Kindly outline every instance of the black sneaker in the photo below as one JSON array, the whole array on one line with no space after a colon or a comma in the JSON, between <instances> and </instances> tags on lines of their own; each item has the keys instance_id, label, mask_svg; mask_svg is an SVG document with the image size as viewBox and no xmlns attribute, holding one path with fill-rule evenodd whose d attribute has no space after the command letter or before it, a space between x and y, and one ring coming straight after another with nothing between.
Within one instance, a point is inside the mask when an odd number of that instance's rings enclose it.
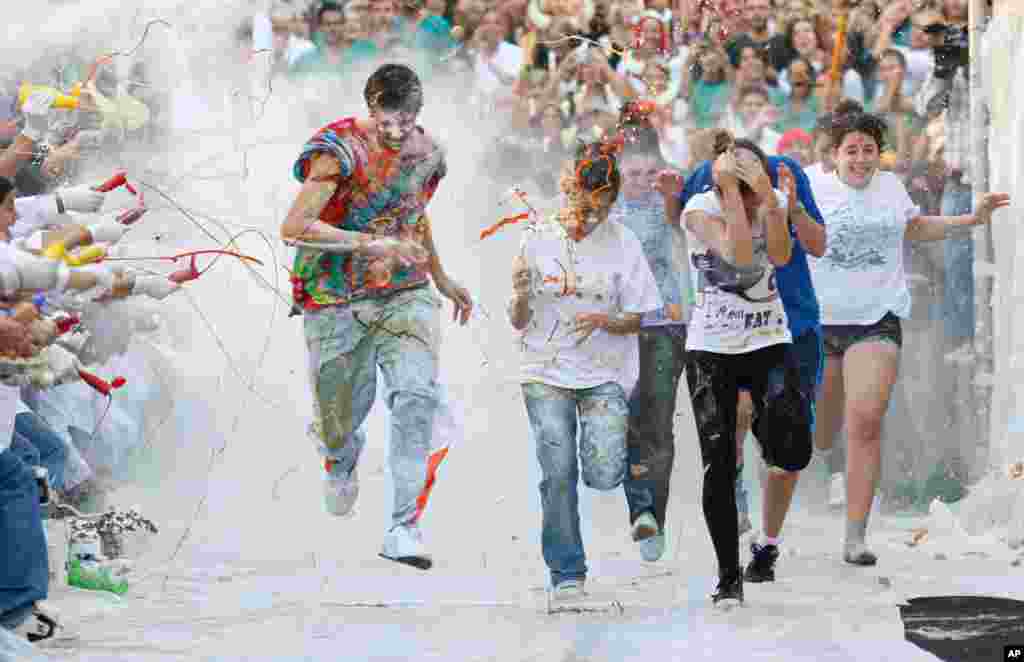
<instances>
[{"instance_id":1,"label":"black sneaker","mask_svg":"<svg viewBox=\"0 0 1024 662\"><path fill-rule=\"evenodd\" d=\"M735 571L721 574L716 592L712 596L713 602L715 606L731 606L737 604L742 605L744 600L743 593L743 574L738 568Z\"/></svg>"},{"instance_id":2,"label":"black sneaker","mask_svg":"<svg viewBox=\"0 0 1024 662\"><path fill-rule=\"evenodd\" d=\"M751 543L751 550L753 557L747 567L744 576L745 580L753 583L770 582L775 581L774 565L779 556L779 551L776 545L768 545L762 546L756 543Z\"/></svg>"}]
</instances>

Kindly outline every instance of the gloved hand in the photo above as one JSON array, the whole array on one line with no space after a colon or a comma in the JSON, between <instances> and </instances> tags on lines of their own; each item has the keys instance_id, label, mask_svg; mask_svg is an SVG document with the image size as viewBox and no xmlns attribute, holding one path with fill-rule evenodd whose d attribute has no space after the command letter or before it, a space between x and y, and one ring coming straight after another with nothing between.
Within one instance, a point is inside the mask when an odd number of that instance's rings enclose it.
<instances>
[{"instance_id":1,"label":"gloved hand","mask_svg":"<svg viewBox=\"0 0 1024 662\"><path fill-rule=\"evenodd\" d=\"M137 276L132 293L134 295L147 295L156 300L163 300L171 294L180 289L181 285L161 276Z\"/></svg>"},{"instance_id":2,"label":"gloved hand","mask_svg":"<svg viewBox=\"0 0 1024 662\"><path fill-rule=\"evenodd\" d=\"M46 134L49 128L49 119L50 111L56 99L56 94L49 90L41 90L32 93L26 100L21 109L25 119L25 125L21 134L34 142L40 142Z\"/></svg>"},{"instance_id":3,"label":"gloved hand","mask_svg":"<svg viewBox=\"0 0 1024 662\"><path fill-rule=\"evenodd\" d=\"M60 189L56 193L61 197L65 210L83 213L96 213L101 209L105 200L105 194L95 190L87 186L77 186Z\"/></svg>"},{"instance_id":4,"label":"gloved hand","mask_svg":"<svg viewBox=\"0 0 1024 662\"><path fill-rule=\"evenodd\" d=\"M51 375L51 384L55 385L77 381L79 377L78 371L80 367L80 363L75 355L59 345L51 345L45 349L47 360L48 368Z\"/></svg>"},{"instance_id":5,"label":"gloved hand","mask_svg":"<svg viewBox=\"0 0 1024 662\"><path fill-rule=\"evenodd\" d=\"M87 229L94 243L115 243L119 241L127 231L128 227L112 221L88 226Z\"/></svg>"}]
</instances>

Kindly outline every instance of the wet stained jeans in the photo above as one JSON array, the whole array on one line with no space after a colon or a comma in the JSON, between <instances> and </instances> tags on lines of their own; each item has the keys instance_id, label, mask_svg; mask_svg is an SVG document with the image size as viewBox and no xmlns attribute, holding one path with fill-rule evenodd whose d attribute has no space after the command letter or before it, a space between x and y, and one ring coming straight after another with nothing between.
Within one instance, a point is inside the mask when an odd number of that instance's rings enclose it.
<instances>
[{"instance_id":1,"label":"wet stained jeans","mask_svg":"<svg viewBox=\"0 0 1024 662\"><path fill-rule=\"evenodd\" d=\"M394 484L393 526L409 524L417 519L417 498L424 488L434 420L440 398L437 381L440 317L440 301L429 288L422 287L400 292L384 298L331 307L305 314L305 330L310 363L309 372L314 395L314 421L310 430L321 455L336 462L332 470L346 476L354 470L366 441L362 427L374 403L377 390L377 369L381 370L386 388L386 403L391 415L390 452L389 462Z\"/></svg>"},{"instance_id":2,"label":"wet stained jeans","mask_svg":"<svg viewBox=\"0 0 1024 662\"><path fill-rule=\"evenodd\" d=\"M626 441L628 410L625 393L621 385L611 382L591 388L569 389L538 383L524 383L521 388L536 444L542 479L539 485L543 513L541 542L543 556L550 571L553 587L566 580L585 578L587 572L578 505L578 479L582 468L583 483L588 487L604 491L615 489L622 483L626 470Z\"/></svg>"},{"instance_id":3,"label":"wet stained jeans","mask_svg":"<svg viewBox=\"0 0 1024 662\"><path fill-rule=\"evenodd\" d=\"M639 379L629 399L629 423L627 441L629 469L623 483L631 523L645 512L650 512L656 520L660 531L664 529L665 518L675 451L674 444L674 424L678 386L685 366L686 325L667 325L643 328L639 333Z\"/></svg>"},{"instance_id":4,"label":"wet stained jeans","mask_svg":"<svg viewBox=\"0 0 1024 662\"><path fill-rule=\"evenodd\" d=\"M971 228L957 228L949 231L943 243L944 251L944 283L943 316L945 332L948 340L954 348L973 339L975 334L975 286L973 269L974 248ZM941 206L941 214L951 216L971 214L973 206L971 188L948 179Z\"/></svg>"},{"instance_id":5,"label":"wet stained jeans","mask_svg":"<svg viewBox=\"0 0 1024 662\"><path fill-rule=\"evenodd\" d=\"M0 452L0 627L16 628L29 613L34 602L45 599L48 591L49 573L48 551L45 540L41 513L39 489L30 466L21 460L14 448Z\"/></svg>"}]
</instances>

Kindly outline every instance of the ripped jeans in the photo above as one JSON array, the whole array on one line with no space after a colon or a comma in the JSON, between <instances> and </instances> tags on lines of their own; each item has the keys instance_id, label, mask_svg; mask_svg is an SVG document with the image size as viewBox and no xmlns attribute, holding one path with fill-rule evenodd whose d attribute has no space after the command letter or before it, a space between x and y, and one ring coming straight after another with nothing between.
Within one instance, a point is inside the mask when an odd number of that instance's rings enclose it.
<instances>
[{"instance_id":1,"label":"ripped jeans","mask_svg":"<svg viewBox=\"0 0 1024 662\"><path fill-rule=\"evenodd\" d=\"M537 456L543 477L539 485L543 512L541 544L543 557L550 571L553 587L568 579L584 579L587 573L578 506L578 481L581 465L584 485L604 492L617 488L624 480L627 462L626 439L628 424L628 406L622 385L612 382L585 389L570 389L532 382L522 384L523 396L537 447ZM579 433L579 447L577 452L577 429Z\"/></svg>"},{"instance_id":2,"label":"ripped jeans","mask_svg":"<svg viewBox=\"0 0 1024 662\"><path fill-rule=\"evenodd\" d=\"M678 386L685 367L687 326L680 324L642 328L639 334L640 375L629 401L630 412L628 441L630 473L625 478L624 487L631 524L646 511L654 516L660 531L664 530L675 451L674 427Z\"/></svg>"},{"instance_id":3,"label":"ripped jeans","mask_svg":"<svg viewBox=\"0 0 1024 662\"><path fill-rule=\"evenodd\" d=\"M391 415L390 450L389 462L394 484L392 526L412 524L418 517L417 499L425 487L434 420L440 398L437 381L440 331L440 302L428 287L399 291L385 298L357 302L347 306L336 306L305 314L304 322L309 359L309 374L314 396L314 420L310 430L321 456L336 461L331 470L347 477L355 469L366 440L362 427L374 403L377 389L377 369L381 370L387 390L386 403Z\"/></svg>"}]
</instances>

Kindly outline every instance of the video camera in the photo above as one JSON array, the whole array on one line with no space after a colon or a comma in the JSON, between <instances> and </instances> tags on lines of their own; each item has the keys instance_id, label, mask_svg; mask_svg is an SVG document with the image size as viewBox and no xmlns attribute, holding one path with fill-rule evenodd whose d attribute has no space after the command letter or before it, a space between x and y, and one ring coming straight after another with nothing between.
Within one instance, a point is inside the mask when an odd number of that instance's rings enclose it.
<instances>
[{"instance_id":1,"label":"video camera","mask_svg":"<svg viewBox=\"0 0 1024 662\"><path fill-rule=\"evenodd\" d=\"M941 35L943 40L939 45L933 46L935 61L934 73L937 78L945 80L951 79L959 68L963 67L965 76L969 76L969 35L966 27L947 25L940 23L936 23L925 28L924 32L932 36Z\"/></svg>"}]
</instances>

